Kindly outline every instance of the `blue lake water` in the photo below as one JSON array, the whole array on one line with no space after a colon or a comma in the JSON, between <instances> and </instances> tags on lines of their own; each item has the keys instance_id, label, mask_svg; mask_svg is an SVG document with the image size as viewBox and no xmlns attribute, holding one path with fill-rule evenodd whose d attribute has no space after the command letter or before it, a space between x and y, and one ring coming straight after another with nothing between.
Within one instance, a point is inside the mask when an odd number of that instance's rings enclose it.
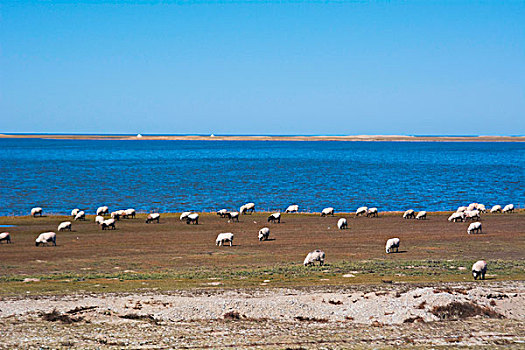
<instances>
[{"instance_id":1,"label":"blue lake water","mask_svg":"<svg viewBox=\"0 0 525 350\"><path fill-rule=\"evenodd\" d=\"M0 215L27 215L33 206L42 206L45 213L67 213L76 206L92 214L99 205L108 205L112 210L132 207L140 211L175 212L185 210L211 211L223 208L235 209L245 202L255 202L258 210L284 210L288 204L298 204L303 211L318 211L327 206L333 206L338 211L353 211L361 205L376 206L381 210L449 210L471 202L479 202L487 205L512 203L521 207L525 206L525 143L387 142L314 142L202 141L151 141L0 139Z\"/></svg>"}]
</instances>

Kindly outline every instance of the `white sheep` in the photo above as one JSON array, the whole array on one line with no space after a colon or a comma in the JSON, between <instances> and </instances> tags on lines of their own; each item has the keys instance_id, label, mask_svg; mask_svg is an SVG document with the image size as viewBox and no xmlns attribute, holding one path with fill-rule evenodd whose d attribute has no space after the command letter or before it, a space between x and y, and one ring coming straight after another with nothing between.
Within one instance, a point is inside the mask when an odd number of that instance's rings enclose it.
<instances>
[{"instance_id":1,"label":"white sheep","mask_svg":"<svg viewBox=\"0 0 525 350\"><path fill-rule=\"evenodd\" d=\"M76 215L74 219L75 221L80 220L85 220L85 212L83 211L79 211Z\"/></svg>"},{"instance_id":2,"label":"white sheep","mask_svg":"<svg viewBox=\"0 0 525 350\"><path fill-rule=\"evenodd\" d=\"M501 205L495 205L491 208L490 213L492 213L501 212L502 210L502 209Z\"/></svg>"},{"instance_id":3,"label":"white sheep","mask_svg":"<svg viewBox=\"0 0 525 350\"><path fill-rule=\"evenodd\" d=\"M72 223L70 221L66 221L59 224L57 230L60 231L68 230L71 231L72 229Z\"/></svg>"},{"instance_id":4,"label":"white sheep","mask_svg":"<svg viewBox=\"0 0 525 350\"><path fill-rule=\"evenodd\" d=\"M238 223L239 221L239 214L240 216L239 212L230 212L226 214L231 221L235 221L235 219Z\"/></svg>"},{"instance_id":5,"label":"white sheep","mask_svg":"<svg viewBox=\"0 0 525 350\"><path fill-rule=\"evenodd\" d=\"M189 224L191 223L199 225L198 224L199 214L195 213L192 213L188 215L186 219L186 223Z\"/></svg>"},{"instance_id":6,"label":"white sheep","mask_svg":"<svg viewBox=\"0 0 525 350\"><path fill-rule=\"evenodd\" d=\"M507 205L503 208L502 213L510 213L514 211L514 206L513 204L509 204Z\"/></svg>"},{"instance_id":7,"label":"white sheep","mask_svg":"<svg viewBox=\"0 0 525 350\"><path fill-rule=\"evenodd\" d=\"M2 241L6 241L6 244L12 243L11 240L11 238L10 233L6 232L2 232L4 233L0 233L0 244Z\"/></svg>"},{"instance_id":8,"label":"white sheep","mask_svg":"<svg viewBox=\"0 0 525 350\"><path fill-rule=\"evenodd\" d=\"M55 247L56 245L56 233L54 232L44 232L39 235L35 241L35 245L38 246L41 244L43 245L52 242Z\"/></svg>"},{"instance_id":9,"label":"white sheep","mask_svg":"<svg viewBox=\"0 0 525 350\"><path fill-rule=\"evenodd\" d=\"M100 225L104 220L105 220L103 216L97 215L94 220L96 223Z\"/></svg>"},{"instance_id":10,"label":"white sheep","mask_svg":"<svg viewBox=\"0 0 525 350\"><path fill-rule=\"evenodd\" d=\"M347 219L345 218L340 218L337 223L337 225L338 229L343 230L341 229L346 229L348 228Z\"/></svg>"},{"instance_id":11,"label":"white sheep","mask_svg":"<svg viewBox=\"0 0 525 350\"><path fill-rule=\"evenodd\" d=\"M131 208L124 210L125 214L124 214L126 218L130 218L128 217L135 218L136 216L136 210L132 208Z\"/></svg>"},{"instance_id":12,"label":"white sheep","mask_svg":"<svg viewBox=\"0 0 525 350\"><path fill-rule=\"evenodd\" d=\"M470 211L477 209L478 203L470 203L467 207L468 208L465 210Z\"/></svg>"},{"instance_id":13,"label":"white sheep","mask_svg":"<svg viewBox=\"0 0 525 350\"><path fill-rule=\"evenodd\" d=\"M363 207L359 207L356 211L356 216L365 215L368 211L368 207L364 206Z\"/></svg>"},{"instance_id":14,"label":"white sheep","mask_svg":"<svg viewBox=\"0 0 525 350\"><path fill-rule=\"evenodd\" d=\"M269 216L267 220L268 222L272 222L275 223L277 221L279 224L281 219L281 214L279 213L274 213L270 215Z\"/></svg>"},{"instance_id":15,"label":"white sheep","mask_svg":"<svg viewBox=\"0 0 525 350\"><path fill-rule=\"evenodd\" d=\"M479 279L477 278L484 279L485 279L485 275L487 270L487 264L485 261L481 260L473 264L472 269L472 274L475 280Z\"/></svg>"},{"instance_id":16,"label":"white sheep","mask_svg":"<svg viewBox=\"0 0 525 350\"><path fill-rule=\"evenodd\" d=\"M270 232L270 229L267 227L263 227L265 228L260 229L258 235L258 237L259 241L266 240L268 240Z\"/></svg>"},{"instance_id":17,"label":"white sheep","mask_svg":"<svg viewBox=\"0 0 525 350\"><path fill-rule=\"evenodd\" d=\"M217 215L218 215L223 218L227 216L228 212L228 210L226 209L222 209L218 211L217 210Z\"/></svg>"},{"instance_id":18,"label":"white sheep","mask_svg":"<svg viewBox=\"0 0 525 350\"><path fill-rule=\"evenodd\" d=\"M334 216L334 208L330 207L328 207L323 209L320 215L321 215L321 217L327 216L329 215Z\"/></svg>"},{"instance_id":19,"label":"white sheep","mask_svg":"<svg viewBox=\"0 0 525 350\"><path fill-rule=\"evenodd\" d=\"M110 216L111 218L117 220L115 221L119 221L121 216L121 212L119 211L113 211L115 212L111 212Z\"/></svg>"},{"instance_id":20,"label":"white sheep","mask_svg":"<svg viewBox=\"0 0 525 350\"><path fill-rule=\"evenodd\" d=\"M96 215L107 215L109 213L109 209L108 206L102 206L98 208L96 212Z\"/></svg>"},{"instance_id":21,"label":"white sheep","mask_svg":"<svg viewBox=\"0 0 525 350\"><path fill-rule=\"evenodd\" d=\"M315 265L315 261L319 261L321 267L324 263L325 258L325 254L323 251L319 250L315 250L307 254L307 255L303 263L304 266Z\"/></svg>"},{"instance_id":22,"label":"white sheep","mask_svg":"<svg viewBox=\"0 0 525 350\"><path fill-rule=\"evenodd\" d=\"M378 217L378 208L374 207L367 209L366 216L369 217Z\"/></svg>"},{"instance_id":23,"label":"white sheep","mask_svg":"<svg viewBox=\"0 0 525 350\"><path fill-rule=\"evenodd\" d=\"M299 210L299 206L297 205L290 205L290 207L289 205L285 211L285 213L297 213Z\"/></svg>"},{"instance_id":24,"label":"white sheep","mask_svg":"<svg viewBox=\"0 0 525 350\"><path fill-rule=\"evenodd\" d=\"M463 222L465 218L465 216L464 212L454 212L453 215L452 213L448 219L449 222L455 222L459 221Z\"/></svg>"},{"instance_id":25,"label":"white sheep","mask_svg":"<svg viewBox=\"0 0 525 350\"><path fill-rule=\"evenodd\" d=\"M31 209L31 216L36 217L37 213L40 216L42 216L43 210L41 207L35 207Z\"/></svg>"},{"instance_id":26,"label":"white sheep","mask_svg":"<svg viewBox=\"0 0 525 350\"><path fill-rule=\"evenodd\" d=\"M398 238L392 238L387 240L385 249L387 254L391 253L395 249L396 252L398 252L398 250L400 243L400 239Z\"/></svg>"},{"instance_id":27,"label":"white sheep","mask_svg":"<svg viewBox=\"0 0 525 350\"><path fill-rule=\"evenodd\" d=\"M100 227L101 225L102 230L111 229L115 230L116 229L115 224L116 220L112 218L105 220L101 222Z\"/></svg>"},{"instance_id":28,"label":"white sheep","mask_svg":"<svg viewBox=\"0 0 525 350\"><path fill-rule=\"evenodd\" d=\"M151 213L150 215L149 213L146 219L145 223L148 224L151 222L156 221L158 224L160 219L160 214L158 213Z\"/></svg>"},{"instance_id":29,"label":"white sheep","mask_svg":"<svg viewBox=\"0 0 525 350\"><path fill-rule=\"evenodd\" d=\"M468 210L464 212L465 216L465 220L468 221L469 219L474 220L479 220L481 216L480 215L481 213L477 210L475 210L469 211Z\"/></svg>"},{"instance_id":30,"label":"white sheep","mask_svg":"<svg viewBox=\"0 0 525 350\"><path fill-rule=\"evenodd\" d=\"M230 247L232 246L234 235L233 233L221 233L217 236L216 240L216 244L217 246L221 246L228 242L230 243Z\"/></svg>"},{"instance_id":31,"label":"white sheep","mask_svg":"<svg viewBox=\"0 0 525 350\"><path fill-rule=\"evenodd\" d=\"M482 233L482 226L481 222L475 222L470 224L467 230L467 233L470 234L475 232L476 233Z\"/></svg>"},{"instance_id":32,"label":"white sheep","mask_svg":"<svg viewBox=\"0 0 525 350\"><path fill-rule=\"evenodd\" d=\"M483 213L487 212L486 211L486 208L484 204L478 204L476 208L478 210Z\"/></svg>"},{"instance_id":33,"label":"white sheep","mask_svg":"<svg viewBox=\"0 0 525 350\"><path fill-rule=\"evenodd\" d=\"M414 219L416 216L415 211L411 209L404 211L403 218L406 219Z\"/></svg>"},{"instance_id":34,"label":"white sheep","mask_svg":"<svg viewBox=\"0 0 525 350\"><path fill-rule=\"evenodd\" d=\"M180 216L180 221L186 220L186 218L193 212L188 212L189 211L185 212L182 212Z\"/></svg>"},{"instance_id":35,"label":"white sheep","mask_svg":"<svg viewBox=\"0 0 525 350\"><path fill-rule=\"evenodd\" d=\"M467 207L465 206L461 206L457 208L456 212L463 212L467 210Z\"/></svg>"},{"instance_id":36,"label":"white sheep","mask_svg":"<svg viewBox=\"0 0 525 350\"><path fill-rule=\"evenodd\" d=\"M420 220L425 219L426 221L427 213L426 211L421 211L419 212L418 213L416 217L417 220Z\"/></svg>"},{"instance_id":37,"label":"white sheep","mask_svg":"<svg viewBox=\"0 0 525 350\"><path fill-rule=\"evenodd\" d=\"M77 215L80 210L81 209L76 208L71 211L71 216L74 217Z\"/></svg>"},{"instance_id":38,"label":"white sheep","mask_svg":"<svg viewBox=\"0 0 525 350\"><path fill-rule=\"evenodd\" d=\"M248 210L251 214L252 213L255 211L255 204L253 203L246 203L240 207L240 213L244 215L247 214Z\"/></svg>"}]
</instances>

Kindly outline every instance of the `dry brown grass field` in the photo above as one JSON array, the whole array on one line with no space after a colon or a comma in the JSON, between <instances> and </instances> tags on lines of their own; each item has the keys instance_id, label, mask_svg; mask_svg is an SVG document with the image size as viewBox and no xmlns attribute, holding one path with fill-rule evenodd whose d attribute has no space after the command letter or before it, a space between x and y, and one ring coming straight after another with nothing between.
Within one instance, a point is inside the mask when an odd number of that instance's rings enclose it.
<instances>
[{"instance_id":1,"label":"dry brown grass field","mask_svg":"<svg viewBox=\"0 0 525 350\"><path fill-rule=\"evenodd\" d=\"M73 219L65 216L23 217L0 217L0 224L10 224L16 227L2 229L11 233L13 244L0 244L1 274L0 294L15 294L30 290L45 292L78 290L123 291L146 287L165 289L189 288L206 286L210 278L220 278L222 287L244 287L259 286L268 274L273 275L274 286L297 286L363 283L374 283L383 281L408 282L460 281L472 279L469 273L471 262L481 259L489 261L489 278L498 280L521 279L525 278L525 211L509 214L485 214L482 218L483 234L466 234L468 223L451 223L447 221L448 213L429 213L427 220L404 220L399 213L385 213L376 218L356 217L352 214L337 214L333 217L321 217L317 214L283 214L281 224L267 224L268 212L241 216L240 222L230 222L211 213L201 214L199 225L189 225L178 220L178 214L162 214L160 223L145 224L145 213L134 219L120 219L115 230L102 231L93 221L93 216L88 216L86 221L73 222L73 231L57 232L57 246L35 247L34 240L40 232L55 231L60 222ZM306 254L315 249L323 249L327 254L325 267L303 267L302 262ZM214 240L219 232L234 232L234 246L217 247ZM398 236L402 240L399 253L385 255L384 247L386 239ZM267 226L271 229L270 240L261 242L257 238L258 229ZM335 225L339 217L347 217L350 229L339 231ZM356 277L351 279L341 277L347 271L357 272ZM38 278L40 283L23 283L24 278Z\"/></svg>"}]
</instances>

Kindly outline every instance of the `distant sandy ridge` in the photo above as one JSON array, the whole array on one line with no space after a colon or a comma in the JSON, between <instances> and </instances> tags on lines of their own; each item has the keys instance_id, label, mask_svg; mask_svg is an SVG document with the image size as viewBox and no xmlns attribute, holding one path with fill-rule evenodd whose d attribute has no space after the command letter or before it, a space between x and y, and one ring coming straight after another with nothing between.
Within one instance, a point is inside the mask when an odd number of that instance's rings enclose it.
<instances>
[{"instance_id":1,"label":"distant sandy ridge","mask_svg":"<svg viewBox=\"0 0 525 350\"><path fill-rule=\"evenodd\" d=\"M399 141L404 142L408 141L419 142L525 142L525 136L417 136L395 135L359 135L337 136L255 136L218 136L186 135L157 135L153 136L145 135L138 137L134 135L108 135L48 134L44 135L32 134L18 134L12 135L4 134L0 134L0 138L55 139L101 140L156 140L207 141Z\"/></svg>"}]
</instances>

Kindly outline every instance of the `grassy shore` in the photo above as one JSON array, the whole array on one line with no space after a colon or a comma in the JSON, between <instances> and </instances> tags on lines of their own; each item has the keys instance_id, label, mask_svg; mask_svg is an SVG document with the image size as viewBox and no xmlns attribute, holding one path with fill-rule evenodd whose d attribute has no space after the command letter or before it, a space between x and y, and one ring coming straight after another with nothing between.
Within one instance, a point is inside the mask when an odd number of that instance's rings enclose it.
<instances>
[{"instance_id":1,"label":"grassy shore","mask_svg":"<svg viewBox=\"0 0 525 350\"><path fill-rule=\"evenodd\" d=\"M188 225L179 221L177 214L162 214L160 224L144 224L144 213L135 218L118 221L116 231L101 231L90 216L83 222L73 222L73 232L58 232L57 247L35 247L34 240L40 232L55 231L59 222L72 219L64 216L30 217L0 217L0 224L17 225L6 230L12 233L13 245L1 244L2 264L0 268L0 294L95 292L121 292L141 290L166 290L196 288L249 288L288 287L409 282L442 282L471 280L469 269L473 262L480 259L489 261L489 280L523 280L525 276L525 211L508 215L483 215L483 235L466 235L467 223L450 223L446 220L448 213L430 213L427 221L405 220L397 213L382 214L379 218L355 217L351 214L338 214L334 217L322 218L315 214L285 214L281 224L266 223L267 212L242 216L239 223L231 223L211 213L202 214L198 225ZM327 252L326 266L306 268L301 264L307 252L319 248ZM220 232L231 232L235 234L234 247L215 247L215 237ZM387 255L384 251L384 242L390 237L399 237L402 243L400 253ZM270 241L258 242L257 233L262 226L270 226ZM342 216L349 218L349 229L341 231L336 228L337 219Z\"/></svg>"}]
</instances>

